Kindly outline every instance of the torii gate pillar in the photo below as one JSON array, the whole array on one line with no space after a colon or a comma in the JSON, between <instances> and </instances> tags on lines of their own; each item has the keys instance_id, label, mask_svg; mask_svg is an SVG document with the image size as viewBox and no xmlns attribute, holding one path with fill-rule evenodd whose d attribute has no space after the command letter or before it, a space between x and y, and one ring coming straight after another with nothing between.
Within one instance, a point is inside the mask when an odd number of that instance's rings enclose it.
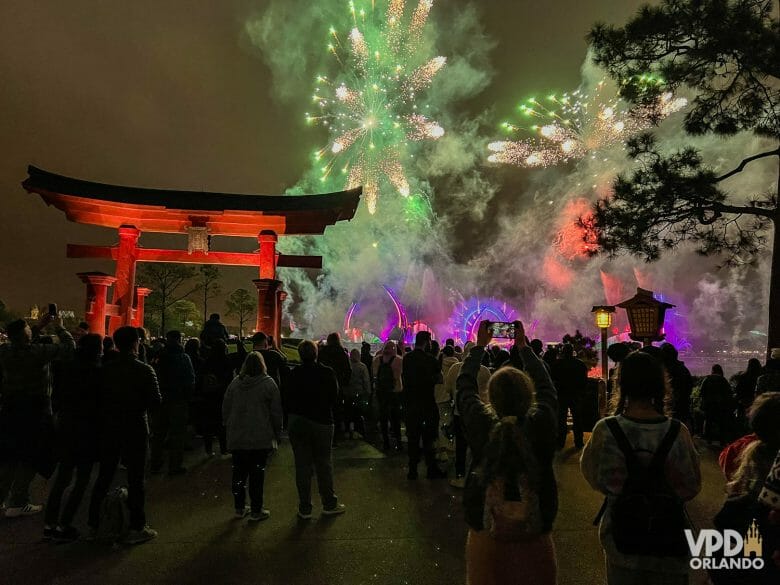
<instances>
[{"instance_id":1,"label":"torii gate pillar","mask_svg":"<svg viewBox=\"0 0 780 585\"><path fill-rule=\"evenodd\" d=\"M279 311L278 293L282 284L278 279L254 279L253 281L258 293L258 302L256 326L255 328L257 332L263 332L274 337L278 342L278 332L281 315Z\"/></svg>"},{"instance_id":2,"label":"torii gate pillar","mask_svg":"<svg viewBox=\"0 0 780 585\"><path fill-rule=\"evenodd\" d=\"M152 289L143 287L136 287L135 292L135 308L133 314L133 318L132 325L136 327L144 327L145 307L145 299L152 291Z\"/></svg>"},{"instance_id":3,"label":"torii gate pillar","mask_svg":"<svg viewBox=\"0 0 780 585\"><path fill-rule=\"evenodd\" d=\"M90 332L103 336L106 330L107 304L107 296L108 288L116 282L116 278L100 272L88 272L76 274L87 286L86 297L85 318L89 326Z\"/></svg>"},{"instance_id":4,"label":"torii gate pillar","mask_svg":"<svg viewBox=\"0 0 780 585\"><path fill-rule=\"evenodd\" d=\"M277 259L276 246L279 238L275 232L268 230L262 230L258 236L260 262L259 271L259 279L276 279L276 274Z\"/></svg>"},{"instance_id":5,"label":"torii gate pillar","mask_svg":"<svg viewBox=\"0 0 780 585\"><path fill-rule=\"evenodd\" d=\"M280 343L281 335L281 319L283 311L283 304L289 294L286 291L278 290L276 294L277 294L277 318L275 324L275 339L277 343Z\"/></svg>"},{"instance_id":6,"label":"torii gate pillar","mask_svg":"<svg viewBox=\"0 0 780 585\"><path fill-rule=\"evenodd\" d=\"M281 330L281 311L282 301L287 295L280 289L282 282L276 279L276 270L278 259L276 248L278 237L274 231L268 230L262 230L258 236L260 262L259 267L259 278L253 281L258 292L258 303L257 310L256 331L261 331L273 337L278 342Z\"/></svg>"},{"instance_id":7,"label":"torii gate pillar","mask_svg":"<svg viewBox=\"0 0 780 585\"><path fill-rule=\"evenodd\" d=\"M113 302L118 306L118 315L110 318L109 329L109 335L113 335L114 331L122 326L131 325L133 321L133 304L135 293L135 286L136 266L138 254L138 241L141 232L135 226L122 225L119 229L119 243L117 248L116 265L116 279Z\"/></svg>"}]
</instances>

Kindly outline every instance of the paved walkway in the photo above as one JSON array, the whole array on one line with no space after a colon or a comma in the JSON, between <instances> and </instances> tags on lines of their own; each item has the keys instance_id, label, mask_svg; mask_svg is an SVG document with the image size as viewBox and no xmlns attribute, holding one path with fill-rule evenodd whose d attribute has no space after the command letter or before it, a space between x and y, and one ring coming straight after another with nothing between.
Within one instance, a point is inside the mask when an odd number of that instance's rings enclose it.
<instances>
[{"instance_id":1,"label":"paved walkway","mask_svg":"<svg viewBox=\"0 0 780 585\"><path fill-rule=\"evenodd\" d=\"M188 453L190 473L178 477L152 476L147 483L147 507L150 524L161 533L157 540L141 546L115 548L83 542L61 545L41 543L42 518L0 519L0 585L66 584L87 585L159 584L368 585L462 585L465 580L464 546L466 533L460 505L461 491L449 487L446 481L406 481L403 455L386 456L364 442L356 441L336 448L336 492L349 509L343 517L322 518L315 503L315 517L307 523L297 520L291 449L285 443L268 467L265 494L272 518L256 525L232 518L232 499L229 486L230 461L200 459L198 450ZM561 585L595 585L603 582L602 555L593 521L602 499L589 488L578 471L578 453L571 449L562 452L557 463L561 506L554 533ZM712 452L703 452L704 491L688 508L696 524L707 525L721 504L723 483ZM35 491L41 495L43 482L35 482ZM83 510L75 525L84 526Z\"/></svg>"}]
</instances>

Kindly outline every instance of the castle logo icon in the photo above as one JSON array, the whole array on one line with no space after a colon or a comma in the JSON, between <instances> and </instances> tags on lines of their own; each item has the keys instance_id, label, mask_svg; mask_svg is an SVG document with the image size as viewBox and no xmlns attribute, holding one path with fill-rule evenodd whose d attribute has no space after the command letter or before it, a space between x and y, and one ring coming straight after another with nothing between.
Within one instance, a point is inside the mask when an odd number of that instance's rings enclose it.
<instances>
[{"instance_id":1,"label":"castle logo icon","mask_svg":"<svg viewBox=\"0 0 780 585\"><path fill-rule=\"evenodd\" d=\"M748 529L745 535L744 541L743 556L746 557L753 555L757 558L762 557L763 549L763 538L754 519L751 525Z\"/></svg>"}]
</instances>

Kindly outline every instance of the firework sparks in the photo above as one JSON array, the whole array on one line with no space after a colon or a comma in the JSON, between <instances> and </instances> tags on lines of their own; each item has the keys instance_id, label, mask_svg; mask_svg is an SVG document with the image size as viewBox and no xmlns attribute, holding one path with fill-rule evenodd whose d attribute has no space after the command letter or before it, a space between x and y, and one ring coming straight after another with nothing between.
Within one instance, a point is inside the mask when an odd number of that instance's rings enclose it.
<instances>
[{"instance_id":1,"label":"firework sparks","mask_svg":"<svg viewBox=\"0 0 780 585\"><path fill-rule=\"evenodd\" d=\"M527 126L522 126L507 122L502 123L502 129L510 134L525 132L533 135L529 138L491 142L488 147L491 153L488 157L488 162L526 167L546 167L573 160L577 160L602 149L624 142L631 136L650 127L656 122L684 108L687 104L686 98L677 98L671 93L662 94L655 105L631 108L617 97L604 96L604 84L602 80L592 94L586 94L579 90L561 95L551 95L543 99L530 98L518 106L521 116L537 123ZM660 82L648 77L648 84Z\"/></svg>"},{"instance_id":2,"label":"firework sparks","mask_svg":"<svg viewBox=\"0 0 780 585\"><path fill-rule=\"evenodd\" d=\"M391 190L407 198L412 191L405 170L405 164L414 153L412 143L437 139L444 135L444 128L427 116L427 108L417 101L418 94L427 89L446 63L446 58L441 56L431 58L420 51L428 17L433 4L433 0L419 0L414 10L408 10L404 0L372 1L358 2L353 0L349 5L352 27L345 37L331 27L327 49L340 65L341 71L334 80L324 76L317 77L313 99L320 109L319 115L306 114L307 122L328 127L330 134L330 144L314 154L320 165L322 183L335 179L348 189L362 184L369 213L375 213L380 193Z\"/></svg>"}]
</instances>

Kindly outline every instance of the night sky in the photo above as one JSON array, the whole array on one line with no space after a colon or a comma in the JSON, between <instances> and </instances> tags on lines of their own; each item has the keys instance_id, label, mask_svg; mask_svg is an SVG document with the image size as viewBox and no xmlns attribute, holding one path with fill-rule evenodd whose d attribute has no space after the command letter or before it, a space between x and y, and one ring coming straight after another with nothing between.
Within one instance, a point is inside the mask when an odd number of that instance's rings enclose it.
<instances>
[{"instance_id":1,"label":"night sky","mask_svg":"<svg viewBox=\"0 0 780 585\"><path fill-rule=\"evenodd\" d=\"M138 0L134 1L40 0L33 2L4 2L0 8L0 207L0 299L18 311L53 301L82 313L84 288L74 273L89 270L113 271L111 263L65 259L65 243L113 244L117 238L112 230L67 222L62 214L20 188L28 164L73 177L108 183L162 188L253 193L281 193L296 182L308 166L308 153L322 142L323 134L304 125L302 114L310 104L309 93L282 101L274 96L272 77L262 55L244 36L244 22L264 12L267 2L217 0L199 2ZM521 98L539 91L574 89L580 82L579 71L586 53L585 35L594 21L624 22L642 2L631 0L557 0L548 3L517 0L477 2L485 32L496 44L490 57L495 77L486 91L462 105L465 115L478 115L490 107L503 116ZM225 289L247 286L256 275L251 268L226 268ZM140 243L186 248L185 237L145 236ZM255 241L222 242L215 245L224 249L253 250ZM456 10L468 2L439 0L433 10ZM308 80L315 72L300 72ZM329 23L322 22L323 36Z\"/></svg>"}]
</instances>

